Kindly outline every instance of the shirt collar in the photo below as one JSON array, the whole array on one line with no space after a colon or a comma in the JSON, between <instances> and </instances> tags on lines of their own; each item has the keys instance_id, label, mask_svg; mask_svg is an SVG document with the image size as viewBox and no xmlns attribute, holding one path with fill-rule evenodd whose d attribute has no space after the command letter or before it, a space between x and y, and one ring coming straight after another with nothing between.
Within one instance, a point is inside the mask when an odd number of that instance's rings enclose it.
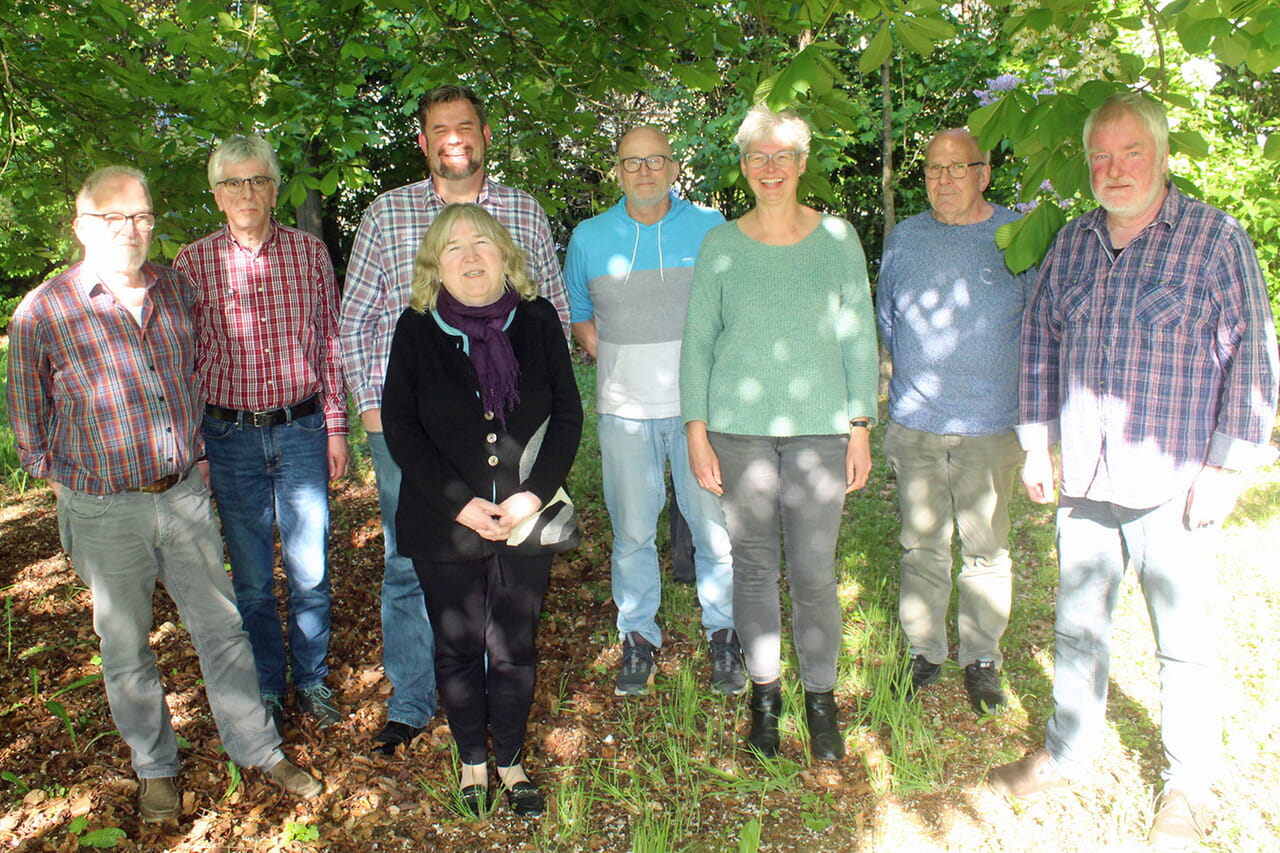
<instances>
[{"instance_id":1,"label":"shirt collar","mask_svg":"<svg viewBox=\"0 0 1280 853\"><path fill-rule=\"evenodd\" d=\"M73 274L76 285L82 295L90 299L101 294L109 294L108 290L98 274L86 266L83 261L77 263ZM144 289L151 290L158 278L158 272L156 268L151 262L147 261L142 265L141 272L144 278Z\"/></svg>"},{"instance_id":2,"label":"shirt collar","mask_svg":"<svg viewBox=\"0 0 1280 853\"><path fill-rule=\"evenodd\" d=\"M230 228L228 223L223 222L222 231L225 238L234 246L243 251L256 255L260 254L264 251L277 240L280 230L280 225L274 214L270 218L270 224L271 228L268 236L256 252L252 252L249 248L240 243L236 238Z\"/></svg>"},{"instance_id":3,"label":"shirt collar","mask_svg":"<svg viewBox=\"0 0 1280 853\"><path fill-rule=\"evenodd\" d=\"M492 183L486 172L475 202L475 203L485 207L500 206L500 197L490 192ZM427 206L436 206L442 208L448 204L436 190L433 177L429 176L425 182L425 194Z\"/></svg>"},{"instance_id":4,"label":"shirt collar","mask_svg":"<svg viewBox=\"0 0 1280 853\"><path fill-rule=\"evenodd\" d=\"M1143 233L1158 223L1163 224L1171 229L1180 216L1183 206L1188 202L1186 198L1170 180L1166 185L1167 192L1156 217L1143 229ZM1101 235L1106 232L1106 210L1099 206L1082 217L1081 224L1081 229L1092 231ZM1109 246L1109 234L1106 238Z\"/></svg>"}]
</instances>

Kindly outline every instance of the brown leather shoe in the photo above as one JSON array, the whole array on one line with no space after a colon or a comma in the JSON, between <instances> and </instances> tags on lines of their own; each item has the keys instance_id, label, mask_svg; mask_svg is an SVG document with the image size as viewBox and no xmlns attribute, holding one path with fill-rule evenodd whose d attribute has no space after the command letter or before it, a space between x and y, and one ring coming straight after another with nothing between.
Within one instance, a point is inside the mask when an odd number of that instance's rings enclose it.
<instances>
[{"instance_id":1,"label":"brown leather shoe","mask_svg":"<svg viewBox=\"0 0 1280 853\"><path fill-rule=\"evenodd\" d=\"M177 817L180 811L180 802L174 777L139 778L138 797L139 814L144 822L158 822Z\"/></svg>"},{"instance_id":2,"label":"brown leather shoe","mask_svg":"<svg viewBox=\"0 0 1280 853\"><path fill-rule=\"evenodd\" d=\"M287 793L303 799L311 799L323 793L324 789L323 783L301 768L295 765L285 758L275 764L266 774L268 781L282 789Z\"/></svg>"},{"instance_id":3,"label":"brown leather shoe","mask_svg":"<svg viewBox=\"0 0 1280 853\"><path fill-rule=\"evenodd\" d=\"M1053 758L1044 748L1040 748L1023 759L992 769L987 776L988 785L993 791L1006 797L1026 797L1051 788L1069 785L1071 781L1062 774Z\"/></svg>"},{"instance_id":4,"label":"brown leather shoe","mask_svg":"<svg viewBox=\"0 0 1280 853\"><path fill-rule=\"evenodd\" d=\"M1210 821L1208 805L1201 803L1192 803L1182 790L1170 789L1164 792L1149 836L1150 845L1158 850L1182 850L1198 845L1208 832Z\"/></svg>"}]
</instances>

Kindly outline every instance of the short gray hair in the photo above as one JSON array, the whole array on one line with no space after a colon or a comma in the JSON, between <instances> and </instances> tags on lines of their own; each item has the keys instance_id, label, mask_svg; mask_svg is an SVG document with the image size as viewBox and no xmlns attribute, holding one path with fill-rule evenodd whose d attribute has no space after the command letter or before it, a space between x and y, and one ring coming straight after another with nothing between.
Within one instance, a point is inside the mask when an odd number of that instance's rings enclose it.
<instances>
[{"instance_id":1,"label":"short gray hair","mask_svg":"<svg viewBox=\"0 0 1280 853\"><path fill-rule=\"evenodd\" d=\"M81 211L82 207L92 202L104 185L114 180L125 178L133 179L140 183L150 200L150 193L145 175L139 170L133 167L122 165L114 165L101 168L88 175L76 197L76 210L77 216Z\"/></svg>"},{"instance_id":2,"label":"short gray hair","mask_svg":"<svg viewBox=\"0 0 1280 853\"><path fill-rule=\"evenodd\" d=\"M258 135L248 136L237 134L226 139L211 155L208 162L207 172L210 188L214 189L221 178L223 167L249 160L258 160L266 165L269 177L279 186L281 175L278 157L273 147Z\"/></svg>"},{"instance_id":3,"label":"short gray hair","mask_svg":"<svg viewBox=\"0 0 1280 853\"><path fill-rule=\"evenodd\" d=\"M1091 137L1096 128L1127 114L1135 117L1153 137L1156 145L1156 153L1158 157L1168 153L1169 128L1165 107L1160 103L1139 93L1131 92L1120 92L1112 95L1090 113L1085 122L1082 135L1082 141L1087 155Z\"/></svg>"},{"instance_id":4,"label":"short gray hair","mask_svg":"<svg viewBox=\"0 0 1280 853\"><path fill-rule=\"evenodd\" d=\"M741 153L745 157L751 145L771 135L778 135L795 139L797 150L807 155L812 134L808 123L794 111L789 109L774 112L762 101L751 108L738 129L734 139Z\"/></svg>"}]
</instances>

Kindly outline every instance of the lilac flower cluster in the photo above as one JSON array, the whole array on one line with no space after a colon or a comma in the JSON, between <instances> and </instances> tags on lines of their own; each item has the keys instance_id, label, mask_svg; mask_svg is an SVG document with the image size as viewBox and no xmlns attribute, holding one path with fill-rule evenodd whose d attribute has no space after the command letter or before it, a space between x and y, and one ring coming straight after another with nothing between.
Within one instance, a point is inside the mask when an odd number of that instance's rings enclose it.
<instances>
[{"instance_id":1,"label":"lilac flower cluster","mask_svg":"<svg viewBox=\"0 0 1280 853\"><path fill-rule=\"evenodd\" d=\"M1015 89L1023 82L1021 78L1013 74L1002 74L995 78L986 79L987 89L973 90L973 94L978 98L980 106L986 106L992 104L999 98L1001 93Z\"/></svg>"}]
</instances>

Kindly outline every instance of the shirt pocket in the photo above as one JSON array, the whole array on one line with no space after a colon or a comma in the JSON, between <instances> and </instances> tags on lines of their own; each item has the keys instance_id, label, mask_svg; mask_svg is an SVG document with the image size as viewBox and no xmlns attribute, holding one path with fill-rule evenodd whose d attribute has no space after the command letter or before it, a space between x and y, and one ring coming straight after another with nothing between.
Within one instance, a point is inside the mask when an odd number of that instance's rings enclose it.
<instances>
[{"instance_id":1,"label":"shirt pocket","mask_svg":"<svg viewBox=\"0 0 1280 853\"><path fill-rule=\"evenodd\" d=\"M1189 319L1192 286L1181 276L1162 273L1148 279L1141 284L1134 302L1134 317L1139 324L1150 327L1166 329L1184 325Z\"/></svg>"}]
</instances>

